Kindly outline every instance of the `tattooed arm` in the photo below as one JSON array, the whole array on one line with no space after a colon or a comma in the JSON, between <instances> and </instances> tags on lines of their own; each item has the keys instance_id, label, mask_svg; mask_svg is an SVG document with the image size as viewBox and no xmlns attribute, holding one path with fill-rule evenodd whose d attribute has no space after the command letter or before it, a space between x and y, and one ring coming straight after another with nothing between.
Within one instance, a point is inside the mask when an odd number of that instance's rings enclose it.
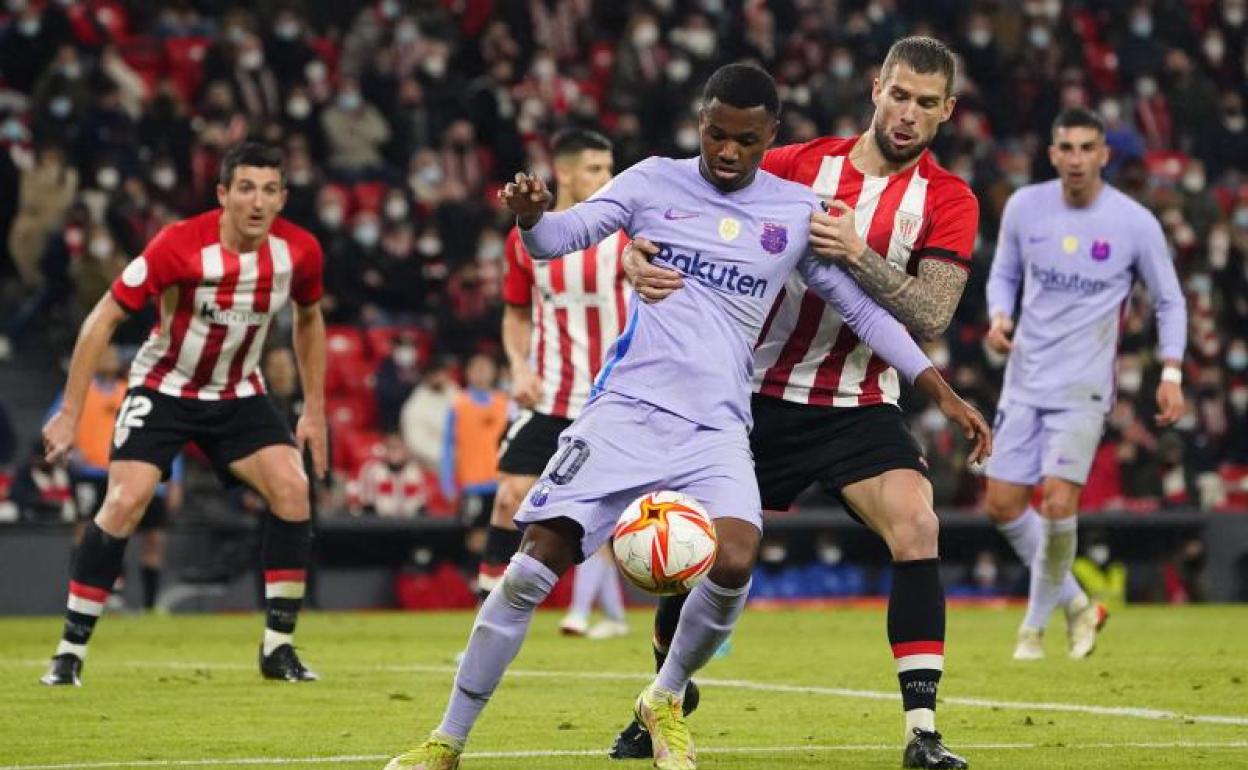
<instances>
[{"instance_id":1,"label":"tattooed arm","mask_svg":"<svg viewBox=\"0 0 1248 770\"><path fill-rule=\"evenodd\" d=\"M919 264L917 278L894 268L883 258L868 247L859 259L845 262L846 268L864 290L909 328L920 339L932 339L940 336L948 326L958 305L968 278L967 270L955 264L937 259L922 259Z\"/></svg>"},{"instance_id":2,"label":"tattooed arm","mask_svg":"<svg viewBox=\"0 0 1248 770\"><path fill-rule=\"evenodd\" d=\"M811 218L810 245L817 255L837 262L849 272L866 292L904 324L919 338L930 339L942 334L952 319L968 277L965 267L943 258L920 258L917 278L895 268L871 248L857 232L853 210L840 200L829 202L827 213L817 212ZM950 257L971 252L977 221L977 202L969 195L954 201L943 217L950 225L937 234L939 246L932 249Z\"/></svg>"}]
</instances>

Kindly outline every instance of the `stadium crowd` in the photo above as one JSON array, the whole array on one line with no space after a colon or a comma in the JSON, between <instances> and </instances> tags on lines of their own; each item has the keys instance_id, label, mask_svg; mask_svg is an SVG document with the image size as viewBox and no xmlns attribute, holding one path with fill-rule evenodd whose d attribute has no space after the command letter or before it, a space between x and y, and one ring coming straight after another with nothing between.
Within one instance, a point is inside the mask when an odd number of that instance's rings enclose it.
<instances>
[{"instance_id":1,"label":"stadium crowd","mask_svg":"<svg viewBox=\"0 0 1248 770\"><path fill-rule=\"evenodd\" d=\"M344 508L394 517L451 512L456 492L456 443L443 433L467 369L483 370L471 388L506 388L487 363L498 357L504 237L511 222L495 201L499 185L520 168L551 178L548 137L571 123L599 128L614 140L617 170L652 154L692 156L699 142L692 102L707 74L728 60L755 59L777 76L785 98L781 143L859 132L871 116L870 86L889 43L904 34L933 34L954 44L964 66L957 111L932 148L943 164L971 184L981 205L981 230L969 285L954 322L928 354L960 391L986 412L996 403L1004 360L987 349L984 288L1003 205L1015 188L1053 176L1046 155L1049 123L1061 108L1082 105L1096 109L1108 123L1112 182L1153 210L1163 224L1187 295L1192 320L1185 378L1191 410L1173 430L1154 428L1155 331L1142 294L1124 308L1117 403L1084 496L1084 509L1174 506L1243 510L1248 497L1248 1L1162 0L1151 2L816 0L656 0L626 3L567 0L336 3L319 0L234 4L211 0L6 0L0 29L0 361L48 345L67 352L78 323L125 265L166 223L215 206L215 173L224 147L251 136L284 148L290 197L284 216L316 233L325 251L330 363L328 406ZM928 454L938 506L976 506L983 482L967 468L964 446L939 411L911 398L906 405ZM7 441L0 409L0 464L14 467L14 489L24 474L51 474ZM154 318L134 318L117 341L134 351Z\"/></svg>"}]
</instances>

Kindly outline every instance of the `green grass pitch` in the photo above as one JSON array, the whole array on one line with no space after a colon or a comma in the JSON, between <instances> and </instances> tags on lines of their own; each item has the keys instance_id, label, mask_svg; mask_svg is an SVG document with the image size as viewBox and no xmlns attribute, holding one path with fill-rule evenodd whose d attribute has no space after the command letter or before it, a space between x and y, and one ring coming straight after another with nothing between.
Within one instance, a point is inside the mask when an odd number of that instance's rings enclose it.
<instances>
[{"instance_id":1,"label":"green grass pitch","mask_svg":"<svg viewBox=\"0 0 1248 770\"><path fill-rule=\"evenodd\" d=\"M282 765L379 770L387 757L419 741L438 721L451 683L454 655L466 638L471 614L307 613L300 623L299 640L305 660L324 677L319 683L295 685L260 681L255 663L260 616L105 617L96 633L81 688L45 688L36 683L59 634L59 618L0 620L0 768L149 767L251 768ZM960 609L951 611L939 723L949 745L967 756L974 768L1248 768L1248 607L1132 607L1113 616L1095 656L1083 662L1065 659L1062 620L1054 617L1045 661L1023 665L1009 660L1020 609ZM702 671L703 706L690 720L704 770L894 768L900 765L901 716L882 609L750 611L739 626L730 653ZM602 753L622 726L651 666L648 613L636 612L629 637L600 642L559 637L555 612L539 612L525 646L474 732L462 770L640 770L650 763L609 761Z\"/></svg>"}]
</instances>

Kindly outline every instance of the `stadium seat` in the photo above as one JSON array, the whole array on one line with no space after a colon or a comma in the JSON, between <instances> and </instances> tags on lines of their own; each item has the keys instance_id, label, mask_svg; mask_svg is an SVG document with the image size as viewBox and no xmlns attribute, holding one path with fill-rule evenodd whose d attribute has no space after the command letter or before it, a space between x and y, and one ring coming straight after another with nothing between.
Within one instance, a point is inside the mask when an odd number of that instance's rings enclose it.
<instances>
[{"instance_id":1,"label":"stadium seat","mask_svg":"<svg viewBox=\"0 0 1248 770\"><path fill-rule=\"evenodd\" d=\"M353 196L358 210L379 211L388 186L382 182L358 182L353 189Z\"/></svg>"},{"instance_id":2,"label":"stadium seat","mask_svg":"<svg viewBox=\"0 0 1248 770\"><path fill-rule=\"evenodd\" d=\"M360 329L350 326L329 326L326 333L327 343L326 392L328 396L365 396L371 393L372 362L367 353L366 339Z\"/></svg>"},{"instance_id":3,"label":"stadium seat","mask_svg":"<svg viewBox=\"0 0 1248 770\"><path fill-rule=\"evenodd\" d=\"M362 429L348 426L344 426L335 433L335 467L344 472L351 478L355 479L364 463L379 452L383 438L380 433L366 428Z\"/></svg>"},{"instance_id":4,"label":"stadium seat","mask_svg":"<svg viewBox=\"0 0 1248 770\"><path fill-rule=\"evenodd\" d=\"M164 41L164 56L169 77L182 99L188 103L192 103L202 83L202 62L207 51L211 44L211 40L203 37L171 37Z\"/></svg>"}]
</instances>

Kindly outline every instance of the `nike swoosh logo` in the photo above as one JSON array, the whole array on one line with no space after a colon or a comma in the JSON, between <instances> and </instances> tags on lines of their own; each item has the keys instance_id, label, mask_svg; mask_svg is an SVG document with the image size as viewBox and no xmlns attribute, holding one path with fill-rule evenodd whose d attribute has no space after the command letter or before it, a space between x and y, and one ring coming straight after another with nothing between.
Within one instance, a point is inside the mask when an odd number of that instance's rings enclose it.
<instances>
[{"instance_id":1,"label":"nike swoosh logo","mask_svg":"<svg viewBox=\"0 0 1248 770\"><path fill-rule=\"evenodd\" d=\"M670 207L664 212L664 218L668 220L682 220L695 218L700 215L696 213L687 213L678 211Z\"/></svg>"},{"instance_id":2,"label":"nike swoosh logo","mask_svg":"<svg viewBox=\"0 0 1248 770\"><path fill-rule=\"evenodd\" d=\"M1034 244L1042 242L1048 239L1048 236L1028 236L1028 243Z\"/></svg>"},{"instance_id":3,"label":"nike swoosh logo","mask_svg":"<svg viewBox=\"0 0 1248 770\"><path fill-rule=\"evenodd\" d=\"M1075 461L1064 458L1059 458L1055 463L1060 466L1065 465L1073 465Z\"/></svg>"}]
</instances>

